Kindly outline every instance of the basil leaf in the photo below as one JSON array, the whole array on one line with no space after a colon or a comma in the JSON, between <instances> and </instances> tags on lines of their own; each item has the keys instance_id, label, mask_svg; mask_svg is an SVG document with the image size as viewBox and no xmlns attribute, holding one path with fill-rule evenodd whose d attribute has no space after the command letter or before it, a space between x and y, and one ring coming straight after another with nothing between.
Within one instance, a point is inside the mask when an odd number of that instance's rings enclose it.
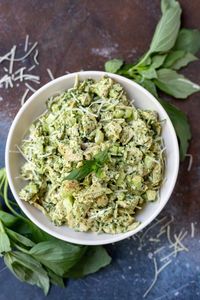
<instances>
[{"instance_id":1,"label":"basil leaf","mask_svg":"<svg viewBox=\"0 0 200 300\"><path fill-rule=\"evenodd\" d=\"M69 175L64 179L66 180L78 180L78 181L83 179L94 170L95 164L95 160L86 160L83 165L79 168L72 170Z\"/></svg>"},{"instance_id":2,"label":"basil leaf","mask_svg":"<svg viewBox=\"0 0 200 300\"><path fill-rule=\"evenodd\" d=\"M167 55L165 54L163 55L154 55L151 60L152 61L151 63L151 67L155 68L156 69L160 67L162 65L163 65L164 62Z\"/></svg>"},{"instance_id":3,"label":"basil leaf","mask_svg":"<svg viewBox=\"0 0 200 300\"><path fill-rule=\"evenodd\" d=\"M35 243L41 242L43 241L54 240L58 240L56 239L50 235L38 228L37 226L27 219L27 222L24 222L20 221L20 223L16 225L13 229L16 231L20 234L25 235Z\"/></svg>"},{"instance_id":4,"label":"basil leaf","mask_svg":"<svg viewBox=\"0 0 200 300\"><path fill-rule=\"evenodd\" d=\"M2 222L0 220L0 255L6 252L12 251L11 250L11 246L9 238L6 233Z\"/></svg>"},{"instance_id":5,"label":"basil leaf","mask_svg":"<svg viewBox=\"0 0 200 300\"><path fill-rule=\"evenodd\" d=\"M135 65L133 64L124 64L121 68L120 72L123 71L127 71Z\"/></svg>"},{"instance_id":6,"label":"basil leaf","mask_svg":"<svg viewBox=\"0 0 200 300\"><path fill-rule=\"evenodd\" d=\"M1 257L3 253L11 251L11 248L10 241L6 233L4 232L0 232L0 255Z\"/></svg>"},{"instance_id":7,"label":"basil leaf","mask_svg":"<svg viewBox=\"0 0 200 300\"><path fill-rule=\"evenodd\" d=\"M31 240L24 236L14 231L7 228L6 227L6 232L10 239L23 245L24 246L28 247L32 247L36 244L35 243L31 241Z\"/></svg>"},{"instance_id":8,"label":"basil leaf","mask_svg":"<svg viewBox=\"0 0 200 300\"><path fill-rule=\"evenodd\" d=\"M97 272L100 268L104 267L110 264L111 260L111 258L106 251L102 246L90 246L87 251L77 265L76 265L71 269L67 272L67 277L72 278L79 278L87 275L93 273Z\"/></svg>"},{"instance_id":9,"label":"basil leaf","mask_svg":"<svg viewBox=\"0 0 200 300\"><path fill-rule=\"evenodd\" d=\"M6 265L15 276L20 280L28 283L32 285L36 285L41 288L42 288L46 296L49 290L49 278L46 271L44 269L40 263L29 255L18 251L10 253L6 253L4 257L4 261Z\"/></svg>"},{"instance_id":10,"label":"basil leaf","mask_svg":"<svg viewBox=\"0 0 200 300\"><path fill-rule=\"evenodd\" d=\"M169 52L169 53L166 58L163 65L163 68L170 68L174 65L177 60L183 57L184 57L185 53L185 51L181 50L176 50L178 51L173 51Z\"/></svg>"},{"instance_id":11,"label":"basil leaf","mask_svg":"<svg viewBox=\"0 0 200 300\"><path fill-rule=\"evenodd\" d=\"M175 70L179 70L181 68L185 66L191 62L196 60L199 59L192 54L193 53L188 53L182 50L177 50L175 51L171 51L168 55L163 65L164 68L170 68Z\"/></svg>"},{"instance_id":12,"label":"basil leaf","mask_svg":"<svg viewBox=\"0 0 200 300\"><path fill-rule=\"evenodd\" d=\"M172 67L174 70L178 70L181 69L181 68L186 66L190 63L199 59L191 53L185 53L185 55L181 58L176 61L173 65Z\"/></svg>"},{"instance_id":13,"label":"basil leaf","mask_svg":"<svg viewBox=\"0 0 200 300\"><path fill-rule=\"evenodd\" d=\"M183 51L189 52L193 54L197 53L200 49L200 31L196 29L181 29L178 35L174 48L174 50L185 50Z\"/></svg>"},{"instance_id":14,"label":"basil leaf","mask_svg":"<svg viewBox=\"0 0 200 300\"><path fill-rule=\"evenodd\" d=\"M48 275L50 279L51 283L59 286L63 288L65 287L64 281L62 277L56 274L51 270L47 268L46 267Z\"/></svg>"},{"instance_id":15,"label":"basil leaf","mask_svg":"<svg viewBox=\"0 0 200 300\"><path fill-rule=\"evenodd\" d=\"M64 275L70 268L76 264L85 252L87 248L84 246L80 246L74 245L57 240L55 241L50 241L42 242L34 246L29 252L35 259L50 269L55 273L60 276L64 276Z\"/></svg>"},{"instance_id":16,"label":"basil leaf","mask_svg":"<svg viewBox=\"0 0 200 300\"><path fill-rule=\"evenodd\" d=\"M186 155L189 144L189 140L191 139L191 133L190 128L187 117L184 112L181 111L175 106L166 101L159 99L159 101L162 105L168 114L172 122L174 127L179 141L180 159L183 160L185 159L185 155Z\"/></svg>"},{"instance_id":17,"label":"basil leaf","mask_svg":"<svg viewBox=\"0 0 200 300\"><path fill-rule=\"evenodd\" d=\"M141 82L138 81L138 83L144 87L146 89L153 95L157 98L158 98L157 90L156 89L156 85L151 80L145 79Z\"/></svg>"},{"instance_id":18,"label":"basil leaf","mask_svg":"<svg viewBox=\"0 0 200 300\"><path fill-rule=\"evenodd\" d=\"M71 171L70 174L63 180L77 180L79 181L83 179L92 172L94 171L97 172L100 167L107 161L108 157L108 151L106 150L102 151L100 151L100 152L96 154L92 160L85 160L82 166Z\"/></svg>"},{"instance_id":19,"label":"basil leaf","mask_svg":"<svg viewBox=\"0 0 200 300\"><path fill-rule=\"evenodd\" d=\"M157 78L157 74L154 68L155 67L150 66L150 68L142 70L138 70L138 71L142 76L142 77L146 79L150 79Z\"/></svg>"},{"instance_id":20,"label":"basil leaf","mask_svg":"<svg viewBox=\"0 0 200 300\"><path fill-rule=\"evenodd\" d=\"M180 27L180 23L181 9L179 4L177 1L173 0L174 1L168 1L168 5L165 5L165 10L163 7L163 14L157 26L150 46L149 53L161 52L165 52L171 49L174 45L177 38L178 32Z\"/></svg>"},{"instance_id":21,"label":"basil leaf","mask_svg":"<svg viewBox=\"0 0 200 300\"><path fill-rule=\"evenodd\" d=\"M175 98L184 99L188 97L190 95L196 92L200 91L200 87L199 85L192 82L184 77L183 75L179 74L175 71L168 69L161 69L157 71L157 75L158 77L154 81L158 88L166 93L175 97Z\"/></svg>"},{"instance_id":22,"label":"basil leaf","mask_svg":"<svg viewBox=\"0 0 200 300\"><path fill-rule=\"evenodd\" d=\"M108 72L113 73L117 73L117 71L121 68L123 64L123 60L119 59L114 59L107 61L105 64L105 71Z\"/></svg>"},{"instance_id":23,"label":"basil leaf","mask_svg":"<svg viewBox=\"0 0 200 300\"><path fill-rule=\"evenodd\" d=\"M174 0L162 0L161 3L161 10L163 14L167 11L166 10L170 8L170 6L172 6L174 2Z\"/></svg>"},{"instance_id":24,"label":"basil leaf","mask_svg":"<svg viewBox=\"0 0 200 300\"><path fill-rule=\"evenodd\" d=\"M105 151L101 151L94 156L94 160L99 163L102 164L104 164L108 159L108 150L103 150Z\"/></svg>"},{"instance_id":25,"label":"basil leaf","mask_svg":"<svg viewBox=\"0 0 200 300\"><path fill-rule=\"evenodd\" d=\"M180 6L178 2L174 0L162 0L161 4L162 10L162 16L159 22L156 27L153 38L152 39L149 50L147 52L141 59L135 67L136 68L139 66L146 64L147 61L149 57L150 56L155 53L164 53L170 50L174 45L176 41L180 27L180 22L181 10Z\"/></svg>"},{"instance_id":26,"label":"basil leaf","mask_svg":"<svg viewBox=\"0 0 200 300\"><path fill-rule=\"evenodd\" d=\"M2 222L6 227L10 227L17 223L19 220L20 219L2 210L0 210L0 219Z\"/></svg>"},{"instance_id":27,"label":"basil leaf","mask_svg":"<svg viewBox=\"0 0 200 300\"><path fill-rule=\"evenodd\" d=\"M151 59L150 55L153 54L148 51L147 53L142 56L139 60L139 61L136 65L136 66L134 65L129 72L135 69L139 66L141 67L142 66L149 66L151 63Z\"/></svg>"}]
</instances>

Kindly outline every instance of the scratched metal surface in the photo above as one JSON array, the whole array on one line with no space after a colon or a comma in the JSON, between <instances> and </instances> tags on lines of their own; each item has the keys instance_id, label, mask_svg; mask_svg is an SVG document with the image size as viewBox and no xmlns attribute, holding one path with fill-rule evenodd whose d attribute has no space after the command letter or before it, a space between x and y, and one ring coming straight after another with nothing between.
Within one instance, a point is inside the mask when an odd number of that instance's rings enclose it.
<instances>
[{"instance_id":1,"label":"scratched metal surface","mask_svg":"<svg viewBox=\"0 0 200 300\"><path fill-rule=\"evenodd\" d=\"M24 41L26 34L30 35L30 42L38 41L39 57L38 55L39 64L32 73L41 77L41 85L47 82L49 78L46 68L50 68L55 77L62 75L67 71L72 72L82 69L87 70L102 70L105 60L114 57L123 57L129 62L135 61L148 47L156 23L160 15L160 2L144 0L101 0L75 1L53 0L46 1L34 0L0 0L0 56L9 51L14 44L19 45L17 55L24 56ZM165 233L160 237L162 242L148 241L151 237L155 238L159 231L161 226L174 215L176 220L171 224L171 233L179 233L183 227L188 233L184 240L184 244L190 251L182 251L159 276L157 283L146 298L150 300L161 299L165 300L178 299L200 300L200 235L199 228L200 206L199 192L200 172L200 155L199 122L200 106L199 95L195 94L186 101L176 101L177 105L187 112L191 123L193 138L189 151L194 159L191 171L187 173L188 161L181 163L179 177L174 192L168 204L159 217L161 219L166 216L166 220L154 227L145 237L145 245L140 245L139 239L129 239L107 247L113 258L112 264L107 268L82 280L68 281L66 289L52 287L47 299L93 300L128 299L140 300L151 283L154 275L154 267L152 254L158 247L163 246L167 256L169 243ZM25 89L24 82L9 89L0 88L0 166L4 166L4 149L9 128L15 115L20 107L20 99ZM0 264L1 300L24 299L46 299L38 288L19 282L4 266L2 258ZM199 14L200 6L199 0L180 0L183 10L183 25L192 28L200 28ZM200 84L200 62L195 62L184 72L194 81ZM31 67L33 60L33 56L21 63L15 64L13 68ZM0 76L6 75L3 67L8 67L8 62L4 62L0 67ZM195 223L195 237L191 238L191 222ZM156 254L157 261L163 257L162 251ZM40 85L34 84L33 86L36 90Z\"/></svg>"}]
</instances>

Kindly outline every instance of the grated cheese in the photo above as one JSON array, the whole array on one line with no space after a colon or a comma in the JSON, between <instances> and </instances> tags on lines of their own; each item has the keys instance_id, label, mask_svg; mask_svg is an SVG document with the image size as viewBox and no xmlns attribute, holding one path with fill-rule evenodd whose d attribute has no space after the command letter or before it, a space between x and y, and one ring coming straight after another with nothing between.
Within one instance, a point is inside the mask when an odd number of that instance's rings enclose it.
<instances>
[{"instance_id":1,"label":"grated cheese","mask_svg":"<svg viewBox=\"0 0 200 300\"><path fill-rule=\"evenodd\" d=\"M54 80L55 79L50 69L48 68L46 69L51 80Z\"/></svg>"},{"instance_id":2,"label":"grated cheese","mask_svg":"<svg viewBox=\"0 0 200 300\"><path fill-rule=\"evenodd\" d=\"M157 248L154 252L154 254L156 254L162 251L165 247L166 246L161 246L163 247Z\"/></svg>"},{"instance_id":3,"label":"grated cheese","mask_svg":"<svg viewBox=\"0 0 200 300\"><path fill-rule=\"evenodd\" d=\"M162 262L167 259L170 259L168 258L172 256L176 257L177 253L177 252L182 251L184 250L182 248L178 248L172 251L172 252L165 256L160 259L160 262Z\"/></svg>"},{"instance_id":4,"label":"grated cheese","mask_svg":"<svg viewBox=\"0 0 200 300\"><path fill-rule=\"evenodd\" d=\"M181 232L183 231L182 229L178 236L175 234L174 235L175 243L175 247L179 247L185 250L185 251L189 251L188 248L187 248L182 244L182 240L186 237L187 233L187 232L186 230L184 234Z\"/></svg>"},{"instance_id":5,"label":"grated cheese","mask_svg":"<svg viewBox=\"0 0 200 300\"><path fill-rule=\"evenodd\" d=\"M0 80L0 84L4 83L5 82L6 82L9 77L7 74L3 76Z\"/></svg>"},{"instance_id":6,"label":"grated cheese","mask_svg":"<svg viewBox=\"0 0 200 300\"><path fill-rule=\"evenodd\" d=\"M181 239L178 238L176 234L175 233L174 237L178 247L179 246L182 247L179 249L184 249L183 250L188 252L190 250L188 248L183 245L181 241L183 238ZM180 248L176 248L178 249Z\"/></svg>"},{"instance_id":7,"label":"grated cheese","mask_svg":"<svg viewBox=\"0 0 200 300\"><path fill-rule=\"evenodd\" d=\"M160 239L154 238L149 238L150 243L151 242L155 242L156 243L160 242Z\"/></svg>"},{"instance_id":8,"label":"grated cheese","mask_svg":"<svg viewBox=\"0 0 200 300\"><path fill-rule=\"evenodd\" d=\"M27 96L30 90L28 89L26 89L21 99L21 105L22 107L25 102Z\"/></svg>"},{"instance_id":9,"label":"grated cheese","mask_svg":"<svg viewBox=\"0 0 200 300\"><path fill-rule=\"evenodd\" d=\"M39 65L39 63L37 59L39 52L37 49L34 56L34 61L36 65Z\"/></svg>"},{"instance_id":10,"label":"grated cheese","mask_svg":"<svg viewBox=\"0 0 200 300\"><path fill-rule=\"evenodd\" d=\"M29 35L26 35L25 43L24 47L24 51L27 52L28 47Z\"/></svg>"},{"instance_id":11,"label":"grated cheese","mask_svg":"<svg viewBox=\"0 0 200 300\"><path fill-rule=\"evenodd\" d=\"M14 46L11 51L11 58L9 68L9 73L12 74L13 68L14 59L16 48L16 46Z\"/></svg>"},{"instance_id":12,"label":"grated cheese","mask_svg":"<svg viewBox=\"0 0 200 300\"><path fill-rule=\"evenodd\" d=\"M36 47L38 44L38 42L35 42L28 52L23 56L20 58L15 58L14 61L22 61L29 56Z\"/></svg>"},{"instance_id":13,"label":"grated cheese","mask_svg":"<svg viewBox=\"0 0 200 300\"><path fill-rule=\"evenodd\" d=\"M160 232L164 231L168 225L170 225L173 221L174 223L174 216L171 216L171 219L167 222L161 227Z\"/></svg>"},{"instance_id":14,"label":"grated cheese","mask_svg":"<svg viewBox=\"0 0 200 300\"><path fill-rule=\"evenodd\" d=\"M31 44L29 41L29 35L26 35L24 46L24 50L25 54L20 57L16 58L17 45L13 45L11 49L4 55L0 57L0 64L5 61L8 61L8 67L3 66L4 75L0 78L0 88L11 89L9 88L18 87L19 83L24 84L26 88L23 95L22 96L21 101L21 105L23 105L26 99L28 92L35 92L35 90L32 86L27 83L29 82L33 82L37 84L40 84L40 76L34 74L28 73L33 70L39 62L37 61L37 57L39 53L37 48L38 42L36 42L32 45L30 49L28 49ZM28 68L25 66L19 66L16 70L15 63L24 63L24 60L33 53L34 49L35 49L34 57L33 58L35 63L30 67Z\"/></svg>"},{"instance_id":15,"label":"grated cheese","mask_svg":"<svg viewBox=\"0 0 200 300\"><path fill-rule=\"evenodd\" d=\"M16 46L14 45L10 51L3 56L0 57L0 63L4 61L5 60L10 60L9 56L11 55L12 51L12 49Z\"/></svg>"},{"instance_id":16,"label":"grated cheese","mask_svg":"<svg viewBox=\"0 0 200 300\"><path fill-rule=\"evenodd\" d=\"M187 154L184 156L189 157L189 162L188 166L187 171L190 172L192 167L193 161L193 155L191 154Z\"/></svg>"},{"instance_id":17,"label":"grated cheese","mask_svg":"<svg viewBox=\"0 0 200 300\"><path fill-rule=\"evenodd\" d=\"M36 66L37 65L35 65L31 66L28 70L29 71L33 70Z\"/></svg>"},{"instance_id":18,"label":"grated cheese","mask_svg":"<svg viewBox=\"0 0 200 300\"><path fill-rule=\"evenodd\" d=\"M146 230L142 237L135 235L139 240L140 245L137 251L142 250L142 241L153 227L155 227L159 224L161 224L160 228L156 228L156 232L147 240L150 242L155 242L150 245L157 245L157 248L149 249L149 244L146 245L150 251L147 256L149 260L153 259L154 263L154 278L151 284L144 294L143 297L145 298L149 293L156 283L158 279L158 275L171 263L176 259L178 253L183 252L187 252L190 250L182 243L188 234L187 230L182 228L179 233L174 233L172 236L171 229L171 225L174 221L174 217L170 215L170 219L165 217L159 220ZM195 236L194 235L194 223L191 223L191 237ZM161 244L166 236L168 244L166 245ZM159 269L158 267L158 261L163 264ZM165 221L165 225L161 223ZM162 239L158 239L163 235ZM173 235L173 240L172 238Z\"/></svg>"},{"instance_id":19,"label":"grated cheese","mask_svg":"<svg viewBox=\"0 0 200 300\"><path fill-rule=\"evenodd\" d=\"M25 74L24 79L27 80L32 81L38 84L40 84L40 77L35 75L29 74Z\"/></svg>"},{"instance_id":20,"label":"grated cheese","mask_svg":"<svg viewBox=\"0 0 200 300\"><path fill-rule=\"evenodd\" d=\"M158 238L164 234L165 232L166 234L166 230L162 230L164 231L160 231L156 236Z\"/></svg>"},{"instance_id":21,"label":"grated cheese","mask_svg":"<svg viewBox=\"0 0 200 300\"><path fill-rule=\"evenodd\" d=\"M149 227L148 228L141 237L140 239L141 245L139 246L142 246L142 241L143 243L144 238L148 233L148 232L158 225L159 224L163 222L167 217L166 215L165 217L164 217L161 219L157 220L157 222L156 222L152 225Z\"/></svg>"},{"instance_id":22,"label":"grated cheese","mask_svg":"<svg viewBox=\"0 0 200 300\"><path fill-rule=\"evenodd\" d=\"M191 237L194 238L195 231L195 227L193 222L191 222Z\"/></svg>"},{"instance_id":23,"label":"grated cheese","mask_svg":"<svg viewBox=\"0 0 200 300\"><path fill-rule=\"evenodd\" d=\"M23 73L25 68L21 68L20 71L20 76L19 74L20 78L21 83L23 80Z\"/></svg>"},{"instance_id":24,"label":"grated cheese","mask_svg":"<svg viewBox=\"0 0 200 300\"><path fill-rule=\"evenodd\" d=\"M27 83L25 83L26 87L31 91L32 91L33 93L37 91L31 86Z\"/></svg>"},{"instance_id":25,"label":"grated cheese","mask_svg":"<svg viewBox=\"0 0 200 300\"><path fill-rule=\"evenodd\" d=\"M9 150L9 153L21 153L19 151L15 150Z\"/></svg>"},{"instance_id":26,"label":"grated cheese","mask_svg":"<svg viewBox=\"0 0 200 300\"><path fill-rule=\"evenodd\" d=\"M153 287L156 283L158 278L158 275L173 261L171 260L170 260L167 262L159 269L158 268L157 262L155 257L153 258L154 264L154 278L151 284L144 294L143 293L143 298L145 298L149 293Z\"/></svg>"},{"instance_id":27,"label":"grated cheese","mask_svg":"<svg viewBox=\"0 0 200 300\"><path fill-rule=\"evenodd\" d=\"M23 157L26 161L34 166L33 162L32 162L29 160L27 158L24 154L23 152L17 144L15 145L18 150Z\"/></svg>"},{"instance_id":28,"label":"grated cheese","mask_svg":"<svg viewBox=\"0 0 200 300\"><path fill-rule=\"evenodd\" d=\"M6 82L5 83L5 87L6 89L10 87L13 88L13 84L10 77L8 77Z\"/></svg>"},{"instance_id":29,"label":"grated cheese","mask_svg":"<svg viewBox=\"0 0 200 300\"><path fill-rule=\"evenodd\" d=\"M174 244L171 239L170 232L170 227L168 224L167 229L167 235L168 241L171 245L175 245Z\"/></svg>"}]
</instances>

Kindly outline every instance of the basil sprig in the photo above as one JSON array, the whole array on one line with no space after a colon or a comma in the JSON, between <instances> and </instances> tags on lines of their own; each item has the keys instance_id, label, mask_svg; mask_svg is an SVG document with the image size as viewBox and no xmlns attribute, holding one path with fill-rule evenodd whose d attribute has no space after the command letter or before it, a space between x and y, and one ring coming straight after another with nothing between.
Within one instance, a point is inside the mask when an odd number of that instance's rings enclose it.
<instances>
[{"instance_id":1,"label":"basil sprig","mask_svg":"<svg viewBox=\"0 0 200 300\"><path fill-rule=\"evenodd\" d=\"M97 173L103 166L108 159L108 150L104 150L95 155L92 160L86 160L84 161L82 166L78 168L73 169L70 173L65 179L66 180L76 180L80 181L82 180L88 175L93 172Z\"/></svg>"},{"instance_id":2,"label":"basil sprig","mask_svg":"<svg viewBox=\"0 0 200 300\"><path fill-rule=\"evenodd\" d=\"M78 278L97 271L111 262L111 258L102 246L93 246L91 247L71 244L57 239L49 235L41 230L22 214L17 204L8 199L8 184L6 176L5 169L0 169L0 195L9 212L0 207L0 256L3 256L5 264L12 273L20 280L39 287L47 294L51 284L55 284L64 287L64 283L67 278Z\"/></svg>"},{"instance_id":3,"label":"basil sprig","mask_svg":"<svg viewBox=\"0 0 200 300\"><path fill-rule=\"evenodd\" d=\"M105 69L107 72L116 73L124 76L135 81L144 87L158 99L168 114L175 128L177 136L179 140L180 156L182 161L185 157L191 137L190 128L187 117L184 112L180 111L177 107L159 98L158 90L179 99L184 99L196 92L200 92L200 86L186 78L176 71L186 66L190 63L198 59L195 55L200 49L200 32L196 29L180 29L181 21L181 8L179 2L175 0L161 0L161 6L162 16L156 27L149 49L136 64L126 64L120 59L114 59L110 60L105 63Z\"/></svg>"}]
</instances>

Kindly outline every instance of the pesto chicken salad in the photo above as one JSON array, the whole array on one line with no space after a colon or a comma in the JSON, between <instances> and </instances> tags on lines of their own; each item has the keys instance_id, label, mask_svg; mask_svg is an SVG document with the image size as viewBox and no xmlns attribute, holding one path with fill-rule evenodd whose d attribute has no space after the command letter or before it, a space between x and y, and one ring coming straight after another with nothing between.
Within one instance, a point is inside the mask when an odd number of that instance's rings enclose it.
<instances>
[{"instance_id":1,"label":"pesto chicken salad","mask_svg":"<svg viewBox=\"0 0 200 300\"><path fill-rule=\"evenodd\" d=\"M77 231L85 231L102 232L114 234L129 231L138 226L137 211L141 209L145 202L157 200L164 173L163 145L161 131L161 123L156 111L137 109L128 98L122 86L108 77L104 77L97 81L89 79L82 81L76 80L74 87L47 100L47 110L30 126L28 135L22 142L20 149L26 161L21 170L21 177L28 182L20 192L19 197L39 209L50 218L55 225L66 225Z\"/></svg>"}]
</instances>

